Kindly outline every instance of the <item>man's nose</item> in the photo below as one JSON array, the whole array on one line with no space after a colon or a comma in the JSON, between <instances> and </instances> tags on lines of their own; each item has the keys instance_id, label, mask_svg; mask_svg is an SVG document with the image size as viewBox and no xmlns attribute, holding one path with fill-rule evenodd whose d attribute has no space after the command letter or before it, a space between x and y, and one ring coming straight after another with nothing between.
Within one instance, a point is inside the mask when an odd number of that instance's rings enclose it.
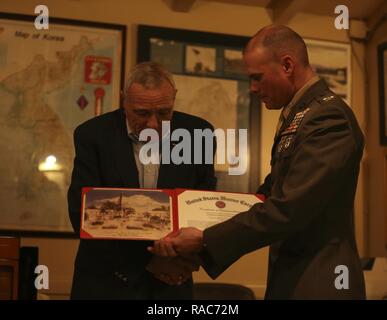
<instances>
[{"instance_id":1,"label":"man's nose","mask_svg":"<svg viewBox=\"0 0 387 320\"><path fill-rule=\"evenodd\" d=\"M148 128L157 130L159 126L159 122L157 117L156 114L152 113L152 115L148 118L147 125Z\"/></svg>"}]
</instances>

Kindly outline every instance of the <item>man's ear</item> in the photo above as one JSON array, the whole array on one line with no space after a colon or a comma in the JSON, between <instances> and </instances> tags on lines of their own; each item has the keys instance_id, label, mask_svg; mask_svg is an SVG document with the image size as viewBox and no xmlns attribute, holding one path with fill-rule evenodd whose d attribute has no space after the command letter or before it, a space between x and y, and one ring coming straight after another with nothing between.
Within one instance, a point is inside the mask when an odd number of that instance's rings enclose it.
<instances>
[{"instance_id":1,"label":"man's ear","mask_svg":"<svg viewBox=\"0 0 387 320\"><path fill-rule=\"evenodd\" d=\"M294 61L293 57L289 55L286 55L281 58L281 67L285 73L285 74L290 75L293 73L294 67Z\"/></svg>"}]
</instances>

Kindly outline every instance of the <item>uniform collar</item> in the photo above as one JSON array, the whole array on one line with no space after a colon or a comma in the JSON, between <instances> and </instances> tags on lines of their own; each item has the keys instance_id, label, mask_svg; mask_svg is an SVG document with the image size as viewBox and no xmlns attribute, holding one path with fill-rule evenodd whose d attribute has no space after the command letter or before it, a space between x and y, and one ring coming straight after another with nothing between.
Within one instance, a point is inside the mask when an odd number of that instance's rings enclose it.
<instances>
[{"instance_id":1,"label":"uniform collar","mask_svg":"<svg viewBox=\"0 0 387 320\"><path fill-rule=\"evenodd\" d=\"M295 94L289 103L283 108L282 113L285 120L286 120L289 115L291 110L300 100L309 89L316 83L320 80L319 76L315 75L304 84L304 86L299 89Z\"/></svg>"}]
</instances>

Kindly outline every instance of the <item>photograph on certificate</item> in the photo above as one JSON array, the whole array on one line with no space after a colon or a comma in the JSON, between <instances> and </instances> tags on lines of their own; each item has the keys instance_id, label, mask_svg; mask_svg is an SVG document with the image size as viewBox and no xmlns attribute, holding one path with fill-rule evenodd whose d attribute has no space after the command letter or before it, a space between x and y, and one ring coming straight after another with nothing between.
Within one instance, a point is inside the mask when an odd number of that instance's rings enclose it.
<instances>
[{"instance_id":1,"label":"photograph on certificate","mask_svg":"<svg viewBox=\"0 0 387 320\"><path fill-rule=\"evenodd\" d=\"M81 237L86 238L109 239L137 239L148 240L158 239L168 234L173 229L173 225L171 209L172 205L172 198L168 192L163 190L131 189L93 188L84 188L83 195L81 230Z\"/></svg>"}]
</instances>

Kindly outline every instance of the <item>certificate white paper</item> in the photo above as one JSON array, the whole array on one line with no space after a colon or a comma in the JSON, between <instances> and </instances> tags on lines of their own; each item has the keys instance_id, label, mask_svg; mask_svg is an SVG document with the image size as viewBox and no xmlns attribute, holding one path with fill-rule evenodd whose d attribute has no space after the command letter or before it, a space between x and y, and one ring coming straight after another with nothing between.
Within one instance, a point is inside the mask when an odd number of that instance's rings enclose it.
<instances>
[{"instance_id":1,"label":"certificate white paper","mask_svg":"<svg viewBox=\"0 0 387 320\"><path fill-rule=\"evenodd\" d=\"M263 202L259 197L263 197L258 195L252 194L222 192L218 192L191 190L183 190L177 189L177 200L179 227L194 227L203 230L211 226L222 222L229 219L239 213L249 210L255 203Z\"/></svg>"}]
</instances>

